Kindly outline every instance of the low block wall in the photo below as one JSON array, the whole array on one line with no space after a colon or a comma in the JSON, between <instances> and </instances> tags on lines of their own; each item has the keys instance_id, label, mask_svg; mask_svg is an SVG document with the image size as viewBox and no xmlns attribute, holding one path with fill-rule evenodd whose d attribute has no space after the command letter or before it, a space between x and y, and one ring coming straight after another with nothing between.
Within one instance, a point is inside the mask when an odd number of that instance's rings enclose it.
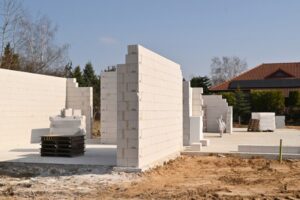
<instances>
[{"instance_id":1,"label":"low block wall","mask_svg":"<svg viewBox=\"0 0 300 200\"><path fill-rule=\"evenodd\" d=\"M117 144L117 165L120 167L130 167L144 169L155 164L166 160L171 157L178 155L182 149L183 133L182 111L183 107L182 96L182 73L179 65L139 45L132 45L128 47L128 53L126 57L126 64L118 66L117 71L118 87L117 85L118 113Z\"/></svg>"}]
</instances>

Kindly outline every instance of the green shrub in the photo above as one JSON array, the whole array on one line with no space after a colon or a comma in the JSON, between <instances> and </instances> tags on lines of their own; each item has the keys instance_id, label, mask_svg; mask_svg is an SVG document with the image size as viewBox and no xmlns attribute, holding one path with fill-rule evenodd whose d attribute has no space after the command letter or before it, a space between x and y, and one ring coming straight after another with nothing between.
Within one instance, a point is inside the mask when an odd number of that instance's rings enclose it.
<instances>
[{"instance_id":1,"label":"green shrub","mask_svg":"<svg viewBox=\"0 0 300 200\"><path fill-rule=\"evenodd\" d=\"M289 107L296 107L300 106L300 92L298 91L290 91L289 94L287 105Z\"/></svg>"},{"instance_id":2,"label":"green shrub","mask_svg":"<svg viewBox=\"0 0 300 200\"><path fill-rule=\"evenodd\" d=\"M281 91L261 90L254 90L256 91L251 91L251 101L252 111L255 112L274 112L277 114L283 114L285 106L285 99Z\"/></svg>"},{"instance_id":3,"label":"green shrub","mask_svg":"<svg viewBox=\"0 0 300 200\"><path fill-rule=\"evenodd\" d=\"M235 106L236 104L236 100L235 93L233 92L225 92L221 93L222 97L227 100L227 101L230 107L231 106Z\"/></svg>"}]
</instances>

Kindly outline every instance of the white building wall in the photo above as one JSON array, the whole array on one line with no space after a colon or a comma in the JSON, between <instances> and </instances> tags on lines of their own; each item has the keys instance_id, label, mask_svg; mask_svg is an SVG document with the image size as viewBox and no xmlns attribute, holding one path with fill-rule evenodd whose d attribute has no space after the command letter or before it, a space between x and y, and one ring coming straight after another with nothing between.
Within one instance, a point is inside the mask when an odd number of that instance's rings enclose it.
<instances>
[{"instance_id":1,"label":"white building wall","mask_svg":"<svg viewBox=\"0 0 300 200\"><path fill-rule=\"evenodd\" d=\"M38 136L49 131L49 116L60 114L60 110L65 107L66 101L66 79L62 78L15 71L3 69L0 69L0 111L1 115L0 126L0 144L9 142L16 145L16 148L21 148L21 144L27 144L31 142L33 138L38 138Z\"/></svg>"},{"instance_id":2,"label":"white building wall","mask_svg":"<svg viewBox=\"0 0 300 200\"><path fill-rule=\"evenodd\" d=\"M180 150L182 150L183 133L182 108L183 110L182 93L182 73L179 65L139 45L132 45L128 47L128 52L125 65L120 65L117 70L118 88L118 124L117 135L118 139L117 156L117 163L119 167L130 167L144 169L156 164L157 162L164 161L172 156L179 155Z\"/></svg>"},{"instance_id":3,"label":"white building wall","mask_svg":"<svg viewBox=\"0 0 300 200\"><path fill-rule=\"evenodd\" d=\"M77 83L75 78L71 78L67 79L67 91L66 104L66 108L79 109L80 109L82 114L86 117L86 139L88 139L92 138L92 134L93 114L93 88L91 87L78 87L78 83Z\"/></svg>"},{"instance_id":4,"label":"white building wall","mask_svg":"<svg viewBox=\"0 0 300 200\"><path fill-rule=\"evenodd\" d=\"M116 144L117 142L117 72L115 71L111 71L107 72L102 72L101 75L101 132L101 143L108 144Z\"/></svg>"}]
</instances>

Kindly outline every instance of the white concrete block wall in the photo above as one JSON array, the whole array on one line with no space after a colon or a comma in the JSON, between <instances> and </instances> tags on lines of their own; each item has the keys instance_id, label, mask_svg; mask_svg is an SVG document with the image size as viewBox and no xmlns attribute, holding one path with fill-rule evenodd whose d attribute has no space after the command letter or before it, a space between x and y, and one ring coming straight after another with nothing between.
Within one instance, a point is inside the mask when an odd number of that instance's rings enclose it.
<instances>
[{"instance_id":1,"label":"white concrete block wall","mask_svg":"<svg viewBox=\"0 0 300 200\"><path fill-rule=\"evenodd\" d=\"M86 139L88 139L92 138L92 134L93 114L93 88L91 87L78 87L78 84L74 78L68 78L67 81L67 88L66 93L67 91L66 102L66 108L79 109L80 109L82 113L86 118Z\"/></svg>"},{"instance_id":2,"label":"white concrete block wall","mask_svg":"<svg viewBox=\"0 0 300 200\"><path fill-rule=\"evenodd\" d=\"M116 144L117 142L117 72L115 71L111 71L107 72L102 72L101 75L101 132L101 143L108 144Z\"/></svg>"},{"instance_id":3,"label":"white concrete block wall","mask_svg":"<svg viewBox=\"0 0 300 200\"><path fill-rule=\"evenodd\" d=\"M190 82L188 81L184 81L183 84L183 145L186 146L190 145L189 140L190 142L190 117L192 114L192 89L190 86Z\"/></svg>"},{"instance_id":4,"label":"white concrete block wall","mask_svg":"<svg viewBox=\"0 0 300 200\"><path fill-rule=\"evenodd\" d=\"M183 144L184 146L188 146L192 144L194 142L199 142L201 138L202 140L203 134L203 108L202 110L203 105L203 101L202 97L203 89L201 88L191 88L190 86L190 82L184 81L183 84Z\"/></svg>"},{"instance_id":5,"label":"white concrete block wall","mask_svg":"<svg viewBox=\"0 0 300 200\"><path fill-rule=\"evenodd\" d=\"M203 116L203 111L202 109L203 105L203 101L202 97L203 89L201 88L192 88L192 116Z\"/></svg>"},{"instance_id":6,"label":"white concrete block wall","mask_svg":"<svg viewBox=\"0 0 300 200\"><path fill-rule=\"evenodd\" d=\"M166 159L179 154L182 149L183 133L183 121L182 73L179 65L139 45L129 45L125 65L120 65L117 70L118 88L118 92L117 96L118 102L117 156L117 165L120 167L130 167L144 169Z\"/></svg>"},{"instance_id":7,"label":"white concrete block wall","mask_svg":"<svg viewBox=\"0 0 300 200\"><path fill-rule=\"evenodd\" d=\"M217 120L221 115L222 117L225 122L228 129L229 130L225 129L227 133L231 133L230 130L232 131L232 127L231 129L233 123L232 118L232 113L231 115L231 119L227 120L227 116L230 117L230 111L231 113L233 112L228 109L230 109L226 100L227 99L222 99L222 95L203 95L204 111L205 112L204 117L204 131L207 132L219 132L219 127L217 121Z\"/></svg>"},{"instance_id":8,"label":"white concrete block wall","mask_svg":"<svg viewBox=\"0 0 300 200\"><path fill-rule=\"evenodd\" d=\"M60 114L60 110L65 107L66 101L66 79L62 78L15 71L3 69L0 69L0 91L1 95L0 102L0 111L1 115L0 126L0 145L8 142L12 144L15 144L16 148L21 148L23 144L28 144L31 142L31 138L37 138L42 133L44 134L49 132L49 124L50 126L49 116Z\"/></svg>"}]
</instances>

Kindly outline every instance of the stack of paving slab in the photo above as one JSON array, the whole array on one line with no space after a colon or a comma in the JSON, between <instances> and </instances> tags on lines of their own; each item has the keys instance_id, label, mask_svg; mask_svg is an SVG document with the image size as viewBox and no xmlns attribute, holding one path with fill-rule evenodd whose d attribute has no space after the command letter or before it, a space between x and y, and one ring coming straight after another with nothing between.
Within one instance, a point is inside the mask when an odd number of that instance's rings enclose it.
<instances>
[{"instance_id":1,"label":"stack of paving slab","mask_svg":"<svg viewBox=\"0 0 300 200\"><path fill-rule=\"evenodd\" d=\"M86 133L86 129L85 116L81 115L81 110L63 109L61 115L57 116L53 116L49 118L50 120L50 135L85 135Z\"/></svg>"},{"instance_id":2,"label":"stack of paving slab","mask_svg":"<svg viewBox=\"0 0 300 200\"><path fill-rule=\"evenodd\" d=\"M259 130L262 131L274 131L276 129L275 122L275 113L268 112L270 113L265 112L263 113L252 113L252 114L251 118L260 120L259 123Z\"/></svg>"}]
</instances>

